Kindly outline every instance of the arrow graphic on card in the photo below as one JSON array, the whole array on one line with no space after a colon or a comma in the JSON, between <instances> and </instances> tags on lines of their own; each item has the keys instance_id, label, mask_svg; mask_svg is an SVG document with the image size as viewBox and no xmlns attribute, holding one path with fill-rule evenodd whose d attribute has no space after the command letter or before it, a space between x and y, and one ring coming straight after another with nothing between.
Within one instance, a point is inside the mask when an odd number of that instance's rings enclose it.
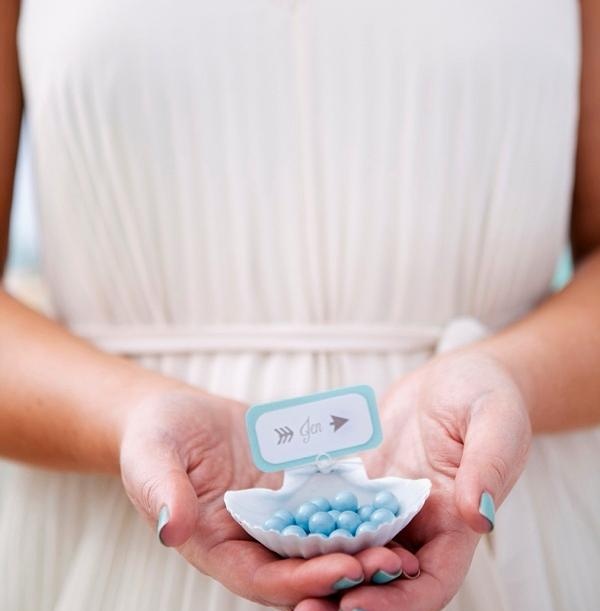
<instances>
[{"instance_id":1,"label":"arrow graphic on card","mask_svg":"<svg viewBox=\"0 0 600 611\"><path fill-rule=\"evenodd\" d=\"M333 415L331 415L331 420L330 425L334 427L332 432L336 432L343 426L347 423L349 419Z\"/></svg>"},{"instance_id":2,"label":"arrow graphic on card","mask_svg":"<svg viewBox=\"0 0 600 611\"><path fill-rule=\"evenodd\" d=\"M274 431L279 437L277 444L278 445L287 443L293 439L294 433L290 427L286 426L279 428L275 428Z\"/></svg>"}]
</instances>

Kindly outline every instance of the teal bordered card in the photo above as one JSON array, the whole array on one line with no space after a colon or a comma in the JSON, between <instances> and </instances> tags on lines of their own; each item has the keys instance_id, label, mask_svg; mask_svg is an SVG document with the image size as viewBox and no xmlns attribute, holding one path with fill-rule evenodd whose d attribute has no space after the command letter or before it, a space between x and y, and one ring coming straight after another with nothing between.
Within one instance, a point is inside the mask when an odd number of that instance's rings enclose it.
<instances>
[{"instance_id":1,"label":"teal bordered card","mask_svg":"<svg viewBox=\"0 0 600 611\"><path fill-rule=\"evenodd\" d=\"M253 460L257 467L264 472L280 471L312 463L323 457L337 458L377 447L382 442L382 434L374 390L368 385L358 385L272 402L252 405L246 413L246 424Z\"/></svg>"}]
</instances>

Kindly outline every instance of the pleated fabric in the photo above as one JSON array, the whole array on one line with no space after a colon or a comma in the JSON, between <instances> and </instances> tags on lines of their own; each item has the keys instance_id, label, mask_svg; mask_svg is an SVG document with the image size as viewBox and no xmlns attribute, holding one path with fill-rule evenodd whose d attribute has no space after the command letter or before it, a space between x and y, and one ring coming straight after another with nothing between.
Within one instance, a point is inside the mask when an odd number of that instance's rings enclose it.
<instances>
[{"instance_id":1,"label":"pleated fabric","mask_svg":"<svg viewBox=\"0 0 600 611\"><path fill-rule=\"evenodd\" d=\"M356 383L370 383L381 394L392 381L429 358L452 320L469 315L494 330L522 315L544 298L567 234L578 108L579 18L576 0L457 0L453 2L393 0L54 0L24 0L19 31L20 54L39 203L44 270L57 318L80 335L163 373L250 403ZM118 481L109 478L53 473L3 464L0 505L0 609L14 611L188 611L258 610L190 567L172 550L163 549L129 504ZM499 513L496 532L482 540L463 588L449 607L452 611L589 611L600 598L594 571L599 562L600 432L594 430L537 439L525 474Z\"/></svg>"}]
</instances>

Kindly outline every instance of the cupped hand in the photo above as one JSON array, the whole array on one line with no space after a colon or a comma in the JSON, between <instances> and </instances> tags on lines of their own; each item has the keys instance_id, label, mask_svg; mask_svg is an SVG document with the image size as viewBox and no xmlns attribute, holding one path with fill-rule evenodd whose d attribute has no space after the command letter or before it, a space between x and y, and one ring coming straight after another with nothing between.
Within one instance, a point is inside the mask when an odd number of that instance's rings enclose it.
<instances>
[{"instance_id":1,"label":"cupped hand","mask_svg":"<svg viewBox=\"0 0 600 611\"><path fill-rule=\"evenodd\" d=\"M365 578L364 567L360 559L344 554L331 554L311 559L282 559L251 538L231 517L224 507L223 496L226 490L256 487L279 487L281 476L261 474L251 463L244 425L245 405L183 386L150 395L131 410L123 429L121 448L121 474L128 496L143 516L154 525L158 523L160 540L167 546L174 546L192 564L202 572L219 581L234 593L267 606L290 608L306 598L331 596ZM403 553L416 561L408 552L377 548L367 553L367 566L376 565L391 572L401 569Z\"/></svg>"},{"instance_id":2,"label":"cupped hand","mask_svg":"<svg viewBox=\"0 0 600 611\"><path fill-rule=\"evenodd\" d=\"M506 369L492 357L472 348L437 358L395 384L382 401L382 418L384 430L384 444L380 450L364 456L371 478L386 474L410 477L426 477L432 480L432 493L422 510L400 535L398 541L417 555L421 573L415 580L399 579L385 585L364 585L350 591L341 598L340 610L389 611L437 611L443 608L457 592L467 572L480 535L492 530L494 520L492 500L497 507L503 501L524 468L531 437L530 421L520 389ZM328 602L315 600L304 603L300 611L332 611L334 607Z\"/></svg>"}]
</instances>

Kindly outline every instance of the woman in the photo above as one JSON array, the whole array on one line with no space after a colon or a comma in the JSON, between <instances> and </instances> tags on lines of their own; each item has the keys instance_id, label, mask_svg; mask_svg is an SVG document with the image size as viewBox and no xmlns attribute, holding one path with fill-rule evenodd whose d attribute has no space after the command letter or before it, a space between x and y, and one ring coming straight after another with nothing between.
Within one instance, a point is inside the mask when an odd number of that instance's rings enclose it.
<instances>
[{"instance_id":1,"label":"woman","mask_svg":"<svg viewBox=\"0 0 600 611\"><path fill-rule=\"evenodd\" d=\"M3 255L6 251L9 208L23 98L32 138L43 242L44 272L56 313L51 322L4 293L0 299L0 452L12 461L2 467L0 609L249 610L259 604L301 611L435 609L461 610L589 610L598 599L599 534L600 378L596 373L600 355L600 7L592 0L535 0L449 3L348 0L230 0L175 3L103 0L48 2L1 3L0 198ZM359 382L372 384L379 394L386 442L365 457L372 477L388 473L432 478L432 497L395 546L307 560L281 560L246 538L223 511L224 490L279 482L259 475L249 460L242 417L246 404ZM570 222L578 269L566 291L547 299L552 273ZM157 527L163 548L138 514ZM494 533L494 507L503 505ZM372 584L376 572L388 583Z\"/></svg>"}]
</instances>

